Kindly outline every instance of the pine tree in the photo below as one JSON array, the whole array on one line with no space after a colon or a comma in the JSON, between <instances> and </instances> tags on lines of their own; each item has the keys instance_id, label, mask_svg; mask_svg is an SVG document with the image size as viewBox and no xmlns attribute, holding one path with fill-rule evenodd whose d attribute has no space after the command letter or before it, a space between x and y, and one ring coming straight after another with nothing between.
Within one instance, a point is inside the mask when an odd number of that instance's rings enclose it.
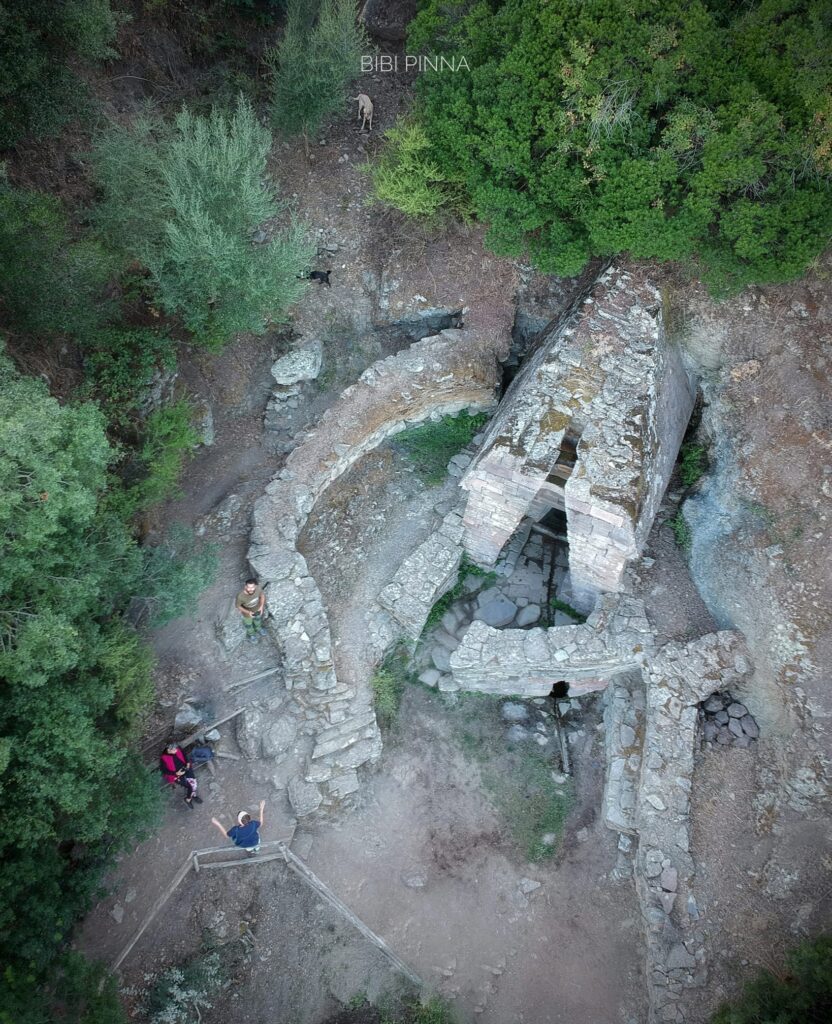
<instances>
[{"instance_id":1,"label":"pine tree","mask_svg":"<svg viewBox=\"0 0 832 1024\"><path fill-rule=\"evenodd\" d=\"M368 52L369 43L363 29L356 23L355 4L350 0L290 0L287 11L287 23L283 37L277 47L269 53L267 59L272 69L272 124L283 134L289 136L302 134L307 137L318 129L325 118L343 105L347 95L347 85L359 74L361 54Z\"/></svg>"}]
</instances>

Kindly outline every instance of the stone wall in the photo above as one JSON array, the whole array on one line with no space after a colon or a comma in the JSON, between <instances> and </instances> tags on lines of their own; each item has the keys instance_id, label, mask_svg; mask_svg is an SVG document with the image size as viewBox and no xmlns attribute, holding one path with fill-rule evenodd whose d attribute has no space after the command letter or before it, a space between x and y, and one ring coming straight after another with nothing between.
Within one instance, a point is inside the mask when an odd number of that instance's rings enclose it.
<instances>
[{"instance_id":1,"label":"stone wall","mask_svg":"<svg viewBox=\"0 0 832 1024\"><path fill-rule=\"evenodd\" d=\"M688 815L698 723L698 704L715 692L739 686L752 669L743 637L732 631L715 632L685 644L672 642L658 649L640 600L622 595L604 595L585 625L525 630L498 630L474 621L450 659L455 681L464 689L503 695L546 696L558 679L569 682L569 696L608 685L605 717L607 773L603 802L605 823L625 836L618 849L629 850L637 836L634 875L645 927L650 1024L685 1021L686 1003L706 980L701 916L693 890L694 866L690 853Z\"/></svg>"},{"instance_id":2,"label":"stone wall","mask_svg":"<svg viewBox=\"0 0 832 1024\"><path fill-rule=\"evenodd\" d=\"M619 591L626 563L640 553L670 476L693 403L693 391L678 353L664 336L660 295L642 272L613 267L604 272L577 308L569 311L529 357L506 394L484 440L481 451L460 482L469 495L464 517L466 550L479 564L490 565L526 515L539 517L547 506L565 508L570 555L571 603L588 611L599 593ZM551 475L567 434L578 437L576 465L564 485ZM562 498L550 493L555 489L562 491Z\"/></svg>"},{"instance_id":3,"label":"stone wall","mask_svg":"<svg viewBox=\"0 0 832 1024\"><path fill-rule=\"evenodd\" d=\"M636 811L638 839L635 878L645 928L650 1024L681 1023L687 1018L686 1003L696 1000L696 990L706 982L703 923L694 892L694 865L689 848L689 809L697 731L697 704L715 691L736 686L751 670L744 639L737 632L721 631L690 642L666 644L644 667L646 715Z\"/></svg>"},{"instance_id":4,"label":"stone wall","mask_svg":"<svg viewBox=\"0 0 832 1024\"><path fill-rule=\"evenodd\" d=\"M569 682L571 695L605 687L612 676L643 665L653 647L653 635L640 600L620 595L605 595L599 599L595 610L584 624L530 629L495 629L480 621L474 621L450 659L454 681L461 689L478 692L540 696L547 696L556 682L563 680Z\"/></svg>"},{"instance_id":5,"label":"stone wall","mask_svg":"<svg viewBox=\"0 0 832 1024\"><path fill-rule=\"evenodd\" d=\"M440 528L429 537L402 563L391 582L380 592L379 602L392 616L410 638L418 640L433 606L438 599L455 585L463 553L461 511L454 510L446 515Z\"/></svg>"},{"instance_id":6,"label":"stone wall","mask_svg":"<svg viewBox=\"0 0 832 1024\"><path fill-rule=\"evenodd\" d=\"M296 544L310 511L328 486L364 455L388 437L426 419L460 411L493 409L498 381L498 358L507 347L507 339L487 330L445 330L369 367L354 386L348 387L294 451L254 507L249 560L252 571L267 588L271 627L277 634L285 660L286 684L310 713L316 728L315 744L305 776L288 788L293 804L307 813L319 804L323 795L337 798L357 788L356 768L380 756L381 742L368 687L349 686L337 678L326 611L318 588Z\"/></svg>"}]
</instances>

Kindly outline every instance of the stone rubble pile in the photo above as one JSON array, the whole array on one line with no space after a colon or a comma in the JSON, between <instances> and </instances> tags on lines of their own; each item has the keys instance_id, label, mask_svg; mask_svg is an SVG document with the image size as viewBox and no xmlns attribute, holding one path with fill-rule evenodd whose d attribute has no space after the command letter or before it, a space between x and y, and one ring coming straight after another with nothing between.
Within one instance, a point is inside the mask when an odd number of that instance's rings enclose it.
<instances>
[{"instance_id":1,"label":"stone rubble pile","mask_svg":"<svg viewBox=\"0 0 832 1024\"><path fill-rule=\"evenodd\" d=\"M699 711L702 738L704 742L725 746L730 745L746 748L759 738L759 726L744 704L735 700L728 691L711 694L700 706Z\"/></svg>"}]
</instances>

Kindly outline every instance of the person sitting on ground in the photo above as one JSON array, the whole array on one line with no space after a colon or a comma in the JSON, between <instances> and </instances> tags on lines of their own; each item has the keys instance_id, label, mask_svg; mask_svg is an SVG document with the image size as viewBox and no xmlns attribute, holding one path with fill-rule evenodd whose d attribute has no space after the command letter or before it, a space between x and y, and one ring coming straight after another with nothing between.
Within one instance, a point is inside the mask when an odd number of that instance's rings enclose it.
<instances>
[{"instance_id":1,"label":"person sitting on ground","mask_svg":"<svg viewBox=\"0 0 832 1024\"><path fill-rule=\"evenodd\" d=\"M202 804L202 800L197 794L197 781L194 775L191 762L186 756L183 750L177 744L169 744L160 757L160 769L167 783L182 786L185 790L185 803L192 810L194 802Z\"/></svg>"},{"instance_id":2,"label":"person sitting on ground","mask_svg":"<svg viewBox=\"0 0 832 1024\"><path fill-rule=\"evenodd\" d=\"M252 642L256 642L263 634L263 615L265 607L265 594L255 578L251 578L245 581L244 587L236 597L236 606L242 615L246 633L246 638Z\"/></svg>"},{"instance_id":3,"label":"person sitting on ground","mask_svg":"<svg viewBox=\"0 0 832 1024\"><path fill-rule=\"evenodd\" d=\"M253 856L260 850L261 840L259 831L264 821L264 815L265 801L261 801L259 807L259 820L251 818L249 813L241 811L238 815L238 824L227 830L223 824L216 818L212 818L212 822L224 835L231 839L236 846L245 850L249 856Z\"/></svg>"}]
</instances>

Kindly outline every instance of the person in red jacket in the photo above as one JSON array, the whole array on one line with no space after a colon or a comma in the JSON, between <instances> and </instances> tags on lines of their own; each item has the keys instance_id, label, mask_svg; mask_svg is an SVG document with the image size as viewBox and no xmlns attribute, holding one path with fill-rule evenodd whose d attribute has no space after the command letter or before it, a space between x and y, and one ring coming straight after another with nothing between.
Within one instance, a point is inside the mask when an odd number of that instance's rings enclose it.
<instances>
[{"instance_id":1,"label":"person in red jacket","mask_svg":"<svg viewBox=\"0 0 832 1024\"><path fill-rule=\"evenodd\" d=\"M181 785L185 790L185 804L192 809L194 802L202 804L202 800L197 794L197 782L190 762L181 748L175 744L167 745L165 750L160 757L160 769L166 782L172 785Z\"/></svg>"}]
</instances>

